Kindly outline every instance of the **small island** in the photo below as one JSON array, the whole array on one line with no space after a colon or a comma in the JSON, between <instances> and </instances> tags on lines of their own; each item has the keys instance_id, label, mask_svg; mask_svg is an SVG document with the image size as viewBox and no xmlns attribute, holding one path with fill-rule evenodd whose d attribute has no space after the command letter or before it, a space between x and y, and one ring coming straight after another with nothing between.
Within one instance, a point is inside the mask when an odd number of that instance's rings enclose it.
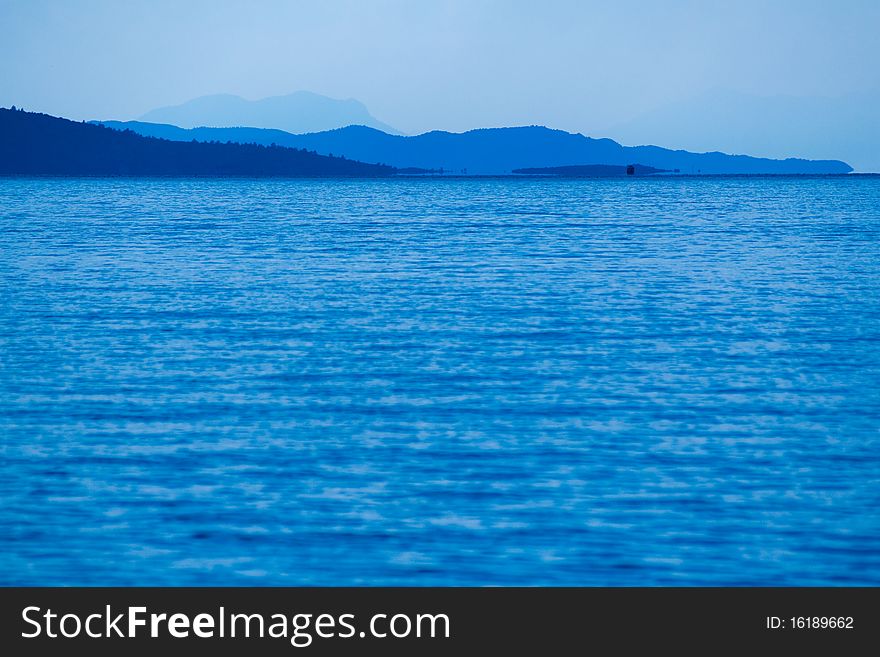
<instances>
[{"instance_id":1,"label":"small island","mask_svg":"<svg viewBox=\"0 0 880 657\"><path fill-rule=\"evenodd\" d=\"M522 168L513 170L512 174L575 177L604 177L634 175L649 175L663 173L673 173L666 170L638 164L625 166L619 165L587 164L589 165L577 165L545 167Z\"/></svg>"}]
</instances>

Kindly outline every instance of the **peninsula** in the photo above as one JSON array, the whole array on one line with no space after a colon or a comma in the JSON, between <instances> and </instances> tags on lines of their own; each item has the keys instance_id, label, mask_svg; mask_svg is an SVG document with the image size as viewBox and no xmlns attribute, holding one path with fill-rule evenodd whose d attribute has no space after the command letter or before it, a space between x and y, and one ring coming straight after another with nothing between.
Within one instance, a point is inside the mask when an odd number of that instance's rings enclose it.
<instances>
[{"instance_id":1,"label":"peninsula","mask_svg":"<svg viewBox=\"0 0 880 657\"><path fill-rule=\"evenodd\" d=\"M121 131L94 124L80 123L43 114L0 108L0 174L173 176L360 177L379 177L391 175L395 172L393 167L360 162L272 144L268 145L189 141L183 142L143 136L131 131Z\"/></svg>"}]
</instances>

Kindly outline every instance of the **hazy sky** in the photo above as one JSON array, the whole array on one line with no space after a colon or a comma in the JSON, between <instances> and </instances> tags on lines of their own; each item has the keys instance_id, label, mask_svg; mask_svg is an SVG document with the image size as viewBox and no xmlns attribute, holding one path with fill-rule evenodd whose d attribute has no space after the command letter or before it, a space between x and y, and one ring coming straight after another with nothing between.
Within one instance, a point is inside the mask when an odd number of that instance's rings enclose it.
<instances>
[{"instance_id":1,"label":"hazy sky","mask_svg":"<svg viewBox=\"0 0 880 657\"><path fill-rule=\"evenodd\" d=\"M0 0L0 106L16 105L76 119L131 119L157 107L212 93L231 93L254 99L304 89L335 97L361 99L377 118L409 134L437 128L457 131L484 126L539 124L595 135L647 113L718 88L759 96L835 97L878 92L880 83L880 0L679 1L495 0L348 0L304 2L288 0L188 2L184 0Z\"/></svg>"}]
</instances>

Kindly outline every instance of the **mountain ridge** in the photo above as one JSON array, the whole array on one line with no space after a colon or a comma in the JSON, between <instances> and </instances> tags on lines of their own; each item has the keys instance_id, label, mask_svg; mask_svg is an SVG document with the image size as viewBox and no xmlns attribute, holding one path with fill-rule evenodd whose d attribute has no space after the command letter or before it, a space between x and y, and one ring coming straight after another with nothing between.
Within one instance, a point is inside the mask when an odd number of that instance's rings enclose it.
<instances>
[{"instance_id":1,"label":"mountain ridge","mask_svg":"<svg viewBox=\"0 0 880 657\"><path fill-rule=\"evenodd\" d=\"M132 131L121 131L97 125L13 109L0 108L0 175L123 175L146 176L239 176L296 177L347 176L372 177L393 175L394 168L367 164L339 157L332 158L304 150L249 144L167 140L139 135Z\"/></svg>"},{"instance_id":2,"label":"mountain ridge","mask_svg":"<svg viewBox=\"0 0 880 657\"><path fill-rule=\"evenodd\" d=\"M249 100L233 94L216 94L198 97L182 103L154 109L141 116L140 121L169 124L185 128L212 127L221 128L241 126L264 128L278 128L294 134L323 131L352 124L364 124L390 134L400 134L397 130L373 117L364 104L355 99L336 99L306 91L298 91L288 94L268 97L256 100Z\"/></svg>"},{"instance_id":3,"label":"mountain ridge","mask_svg":"<svg viewBox=\"0 0 880 657\"><path fill-rule=\"evenodd\" d=\"M234 141L241 143L275 144L327 154L340 155L363 162L381 162L399 168L418 168L481 175L510 174L514 169L588 165L595 164L616 166L634 164L690 174L839 174L852 172L852 167L840 160L808 160L797 158L778 160L712 151L701 153L650 146L624 146L609 138L596 138L541 126L521 126L497 128L481 128L461 133L454 133L437 130L413 136L391 135L370 127L354 125L315 133L294 134L279 130L249 127L184 129L177 126L134 122L102 121L101 125L176 140Z\"/></svg>"}]
</instances>

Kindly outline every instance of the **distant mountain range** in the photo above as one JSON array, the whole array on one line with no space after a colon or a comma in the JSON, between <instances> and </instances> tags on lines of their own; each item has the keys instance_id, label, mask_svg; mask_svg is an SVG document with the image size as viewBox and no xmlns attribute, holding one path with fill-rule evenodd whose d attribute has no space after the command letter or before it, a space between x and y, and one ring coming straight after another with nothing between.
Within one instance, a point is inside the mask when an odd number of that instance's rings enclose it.
<instances>
[{"instance_id":1,"label":"distant mountain range","mask_svg":"<svg viewBox=\"0 0 880 657\"><path fill-rule=\"evenodd\" d=\"M472 130L464 133L432 132L410 137L393 135L363 125L305 134L251 127L186 129L171 125L138 122L89 124L18 110L0 109L0 174L115 175L300 176L386 176L396 174L452 173L457 174L527 174L576 176L625 175L625 168L634 165L633 174L838 174L852 171L848 164L836 160L766 159L719 153L693 153L650 146L625 147L609 139L596 139L539 126Z\"/></svg>"},{"instance_id":2,"label":"distant mountain range","mask_svg":"<svg viewBox=\"0 0 880 657\"><path fill-rule=\"evenodd\" d=\"M488 175L508 174L517 169L589 165L595 164L621 166L635 164L686 174L841 174L853 171L849 165L839 160L769 159L715 152L699 153L648 146L626 147L610 139L598 139L538 126L481 129L460 133L435 131L415 136L392 135L370 127L359 125L307 134L292 134L285 131L250 127L184 129L178 126L139 122L104 121L103 125L122 130L129 129L139 134L181 141L212 141L279 145L337 155L364 162L384 163L401 169L413 167L446 172Z\"/></svg>"},{"instance_id":3,"label":"distant mountain range","mask_svg":"<svg viewBox=\"0 0 880 657\"><path fill-rule=\"evenodd\" d=\"M250 101L234 95L224 94L203 96L179 105L152 110L140 118L146 122L173 124L184 128L246 126L262 128L274 128L293 133L318 132L351 125L362 125L369 126L390 134L400 134L395 129L375 119L361 102L353 99L339 100L305 91L298 91L291 94Z\"/></svg>"},{"instance_id":4,"label":"distant mountain range","mask_svg":"<svg viewBox=\"0 0 880 657\"><path fill-rule=\"evenodd\" d=\"M256 145L171 141L145 137L130 131L122 132L97 125L75 122L42 114L0 108L0 174L93 175L184 176L268 176L301 177L326 176L388 176L395 172L392 168L360 163L340 157L329 157L291 148Z\"/></svg>"}]
</instances>

